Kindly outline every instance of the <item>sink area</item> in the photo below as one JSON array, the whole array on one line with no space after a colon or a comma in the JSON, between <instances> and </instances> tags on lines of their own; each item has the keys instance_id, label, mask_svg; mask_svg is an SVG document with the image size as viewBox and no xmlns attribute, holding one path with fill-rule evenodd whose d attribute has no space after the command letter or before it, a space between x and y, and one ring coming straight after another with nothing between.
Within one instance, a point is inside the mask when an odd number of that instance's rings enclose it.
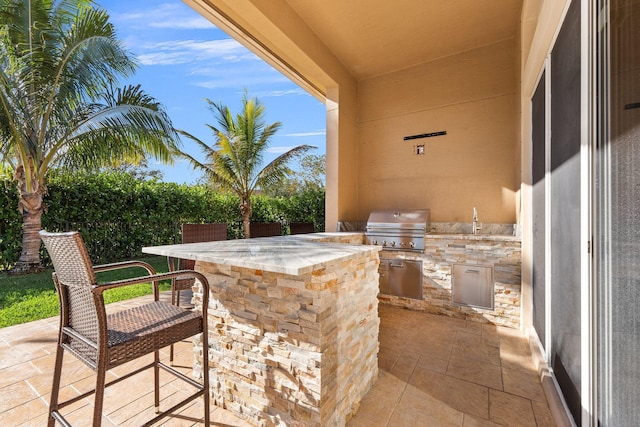
<instances>
[{"instance_id":1,"label":"sink area","mask_svg":"<svg viewBox=\"0 0 640 427\"><path fill-rule=\"evenodd\" d=\"M449 236L454 237L461 236L474 238L476 237L483 238L492 238L496 237L503 238L513 238L517 235L516 231L518 227L516 224L500 223L482 223L477 221L468 223L454 222L431 222L428 236ZM474 233L474 223L478 232Z\"/></svg>"}]
</instances>

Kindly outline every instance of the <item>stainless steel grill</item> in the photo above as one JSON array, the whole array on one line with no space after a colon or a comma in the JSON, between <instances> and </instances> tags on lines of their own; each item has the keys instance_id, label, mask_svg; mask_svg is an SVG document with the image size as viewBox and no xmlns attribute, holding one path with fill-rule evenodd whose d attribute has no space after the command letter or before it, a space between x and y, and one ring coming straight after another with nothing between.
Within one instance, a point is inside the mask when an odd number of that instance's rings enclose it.
<instances>
[{"instance_id":1,"label":"stainless steel grill","mask_svg":"<svg viewBox=\"0 0 640 427\"><path fill-rule=\"evenodd\" d=\"M368 219L366 229L366 238L367 244L380 245L389 250L424 251L425 245L425 235L428 231L430 220L430 211L426 209L414 210L376 210L371 212Z\"/></svg>"}]
</instances>

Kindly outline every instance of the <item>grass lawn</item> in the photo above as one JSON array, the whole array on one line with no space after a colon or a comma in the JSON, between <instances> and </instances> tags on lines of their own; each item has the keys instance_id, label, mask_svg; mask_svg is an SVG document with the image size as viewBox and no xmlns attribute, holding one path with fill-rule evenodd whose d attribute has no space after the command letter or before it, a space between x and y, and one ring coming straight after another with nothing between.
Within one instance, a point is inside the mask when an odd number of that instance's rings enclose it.
<instances>
[{"instance_id":1,"label":"grass lawn","mask_svg":"<svg viewBox=\"0 0 640 427\"><path fill-rule=\"evenodd\" d=\"M10 276L5 273L0 273L0 328L58 315L59 311L59 305L51 274L52 270L39 273L20 276ZM152 287L150 283L109 290L104 293L105 302L109 303L128 299L152 293ZM104 272L97 275L99 283L147 275L146 270L139 268L128 268L120 270ZM151 257L138 258L151 264L158 273L168 271L166 257L150 256ZM160 283L160 291L170 289L170 282Z\"/></svg>"}]
</instances>

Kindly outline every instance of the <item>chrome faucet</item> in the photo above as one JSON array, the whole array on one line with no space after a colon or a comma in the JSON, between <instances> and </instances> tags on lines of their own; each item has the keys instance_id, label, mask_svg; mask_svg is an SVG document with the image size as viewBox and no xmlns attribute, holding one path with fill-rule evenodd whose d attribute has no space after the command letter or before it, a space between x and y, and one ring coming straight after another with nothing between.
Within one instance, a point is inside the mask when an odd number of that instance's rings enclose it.
<instances>
[{"instance_id":1,"label":"chrome faucet","mask_svg":"<svg viewBox=\"0 0 640 427\"><path fill-rule=\"evenodd\" d=\"M481 223L478 223L477 212L477 210L475 206L473 209L473 215L472 232L474 235L478 234L478 231L483 228Z\"/></svg>"}]
</instances>

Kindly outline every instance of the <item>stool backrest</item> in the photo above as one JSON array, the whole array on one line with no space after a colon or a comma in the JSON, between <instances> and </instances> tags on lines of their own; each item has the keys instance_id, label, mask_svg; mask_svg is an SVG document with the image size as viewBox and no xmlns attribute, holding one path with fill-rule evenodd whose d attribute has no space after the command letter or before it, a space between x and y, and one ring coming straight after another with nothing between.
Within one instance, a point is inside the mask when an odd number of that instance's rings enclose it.
<instances>
[{"instance_id":1,"label":"stool backrest","mask_svg":"<svg viewBox=\"0 0 640 427\"><path fill-rule=\"evenodd\" d=\"M62 326L71 328L84 337L97 344L98 340L98 307L92 289L97 283L93 266L80 233L76 231L59 233L50 233L43 230L39 234L48 252L54 267L53 280L58 292L61 314ZM71 350L77 353L81 358L95 361L97 350L77 339L68 338L68 344Z\"/></svg>"},{"instance_id":2,"label":"stool backrest","mask_svg":"<svg viewBox=\"0 0 640 427\"><path fill-rule=\"evenodd\" d=\"M303 222L291 222L290 225L290 232L292 235L297 234L302 234L313 233L315 232L314 225L313 223Z\"/></svg>"},{"instance_id":3,"label":"stool backrest","mask_svg":"<svg viewBox=\"0 0 640 427\"><path fill-rule=\"evenodd\" d=\"M261 237L280 236L282 235L282 228L280 223L278 222L263 223L257 222L251 222L250 225L250 237L253 238Z\"/></svg>"},{"instance_id":4,"label":"stool backrest","mask_svg":"<svg viewBox=\"0 0 640 427\"><path fill-rule=\"evenodd\" d=\"M224 223L216 223L194 224L186 223L182 225L182 243L198 243L203 242L227 240L227 225ZM195 261L191 260L180 259L178 268L181 270L190 270L194 269Z\"/></svg>"}]
</instances>

